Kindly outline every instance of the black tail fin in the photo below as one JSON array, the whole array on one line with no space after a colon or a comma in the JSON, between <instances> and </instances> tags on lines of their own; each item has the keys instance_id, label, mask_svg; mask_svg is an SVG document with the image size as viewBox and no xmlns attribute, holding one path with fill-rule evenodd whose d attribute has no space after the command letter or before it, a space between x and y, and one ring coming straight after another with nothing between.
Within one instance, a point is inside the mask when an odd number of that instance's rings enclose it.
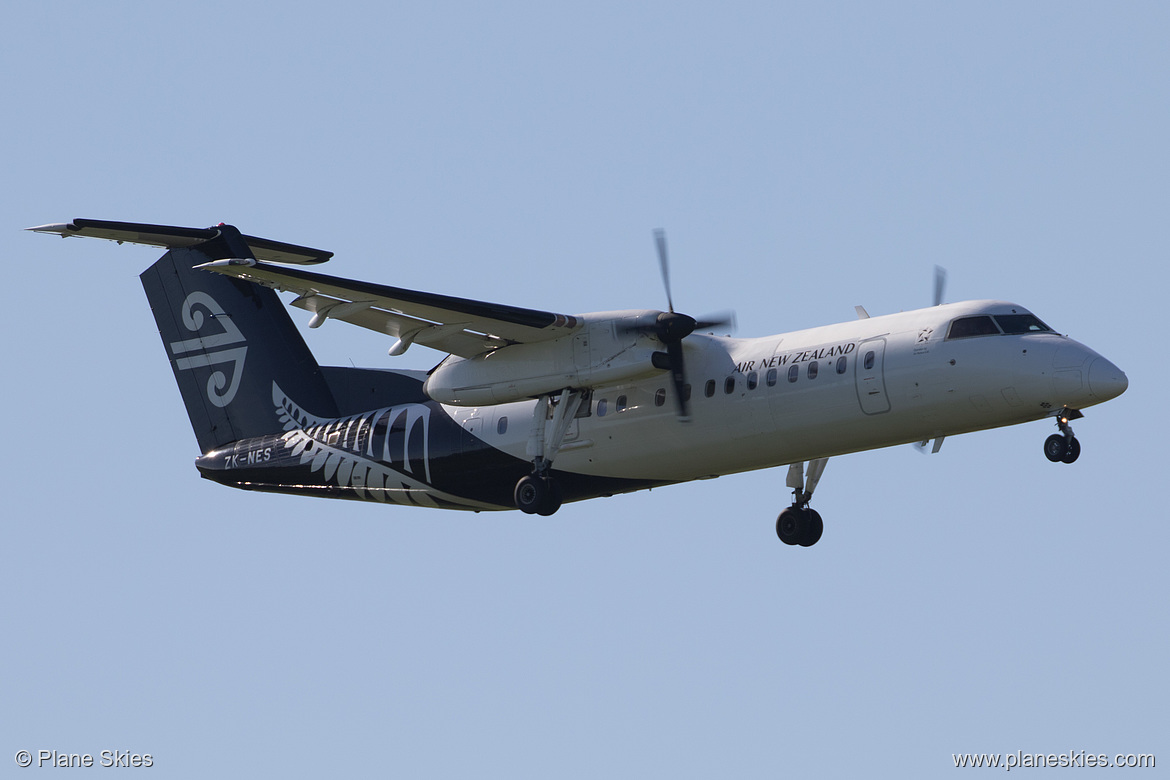
<instances>
[{"instance_id":1,"label":"black tail fin","mask_svg":"<svg viewBox=\"0 0 1170 780\"><path fill-rule=\"evenodd\" d=\"M282 424L272 396L274 383L317 416L337 416L336 404L318 364L274 291L193 267L213 260L253 257L251 249L234 227L221 225L216 238L190 247L172 249L139 276L150 304L201 450L205 452L237 440L282 431Z\"/></svg>"}]
</instances>

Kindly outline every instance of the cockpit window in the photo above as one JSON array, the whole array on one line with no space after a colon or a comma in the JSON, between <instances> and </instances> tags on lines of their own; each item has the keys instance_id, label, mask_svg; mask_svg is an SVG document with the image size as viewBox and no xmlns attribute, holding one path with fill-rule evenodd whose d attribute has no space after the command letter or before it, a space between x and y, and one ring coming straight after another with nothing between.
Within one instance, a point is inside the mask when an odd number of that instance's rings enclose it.
<instances>
[{"instance_id":1,"label":"cockpit window","mask_svg":"<svg viewBox=\"0 0 1170 780\"><path fill-rule=\"evenodd\" d=\"M953 339L988 335L998 335L1000 332L990 316L983 315L956 319L951 323L946 339Z\"/></svg>"},{"instance_id":2,"label":"cockpit window","mask_svg":"<svg viewBox=\"0 0 1170 780\"><path fill-rule=\"evenodd\" d=\"M1018 334L1040 332L1052 332L1052 329L1032 314L1012 314L1010 315L996 315L995 319L1005 334Z\"/></svg>"}]
</instances>

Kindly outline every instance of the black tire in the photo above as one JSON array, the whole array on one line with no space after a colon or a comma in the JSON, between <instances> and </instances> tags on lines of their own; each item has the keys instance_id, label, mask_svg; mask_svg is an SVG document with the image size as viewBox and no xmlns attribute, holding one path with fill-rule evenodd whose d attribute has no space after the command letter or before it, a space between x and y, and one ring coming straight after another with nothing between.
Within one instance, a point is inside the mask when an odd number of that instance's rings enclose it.
<instances>
[{"instance_id":1,"label":"black tire","mask_svg":"<svg viewBox=\"0 0 1170 780\"><path fill-rule=\"evenodd\" d=\"M1053 434L1047 438L1044 444L1044 453L1048 460L1052 462L1061 462L1065 457L1069 447L1063 435L1057 434Z\"/></svg>"},{"instance_id":2,"label":"black tire","mask_svg":"<svg viewBox=\"0 0 1170 780\"><path fill-rule=\"evenodd\" d=\"M514 490L514 500L518 509L527 514L538 514L542 516L549 516L553 514L560 508L562 501L562 495L560 489L550 477L546 476L528 475L518 481Z\"/></svg>"},{"instance_id":3,"label":"black tire","mask_svg":"<svg viewBox=\"0 0 1170 780\"><path fill-rule=\"evenodd\" d=\"M544 477L542 481L544 482L546 494L542 503L537 510L537 514L544 516L551 516L561 507L562 501L562 493L558 484L550 477Z\"/></svg>"},{"instance_id":4,"label":"black tire","mask_svg":"<svg viewBox=\"0 0 1170 780\"><path fill-rule=\"evenodd\" d=\"M534 475L528 475L519 480L514 489L514 500L518 509L527 514L534 514L539 512L547 497L547 483Z\"/></svg>"},{"instance_id":5,"label":"black tire","mask_svg":"<svg viewBox=\"0 0 1170 780\"><path fill-rule=\"evenodd\" d=\"M806 535L809 523L808 513L799 509L790 507L782 511L777 518L776 531L778 538L787 545L798 545L802 537Z\"/></svg>"},{"instance_id":6,"label":"black tire","mask_svg":"<svg viewBox=\"0 0 1170 780\"><path fill-rule=\"evenodd\" d=\"M1070 464L1076 461L1080 454L1081 450L1081 446L1079 442L1076 438L1073 438L1068 442L1066 451L1061 460L1063 463Z\"/></svg>"},{"instance_id":7,"label":"black tire","mask_svg":"<svg viewBox=\"0 0 1170 780\"><path fill-rule=\"evenodd\" d=\"M822 518L815 510L807 509L808 519L808 525L804 534L798 543L801 546L810 547L818 542L822 536L824 527Z\"/></svg>"}]
</instances>

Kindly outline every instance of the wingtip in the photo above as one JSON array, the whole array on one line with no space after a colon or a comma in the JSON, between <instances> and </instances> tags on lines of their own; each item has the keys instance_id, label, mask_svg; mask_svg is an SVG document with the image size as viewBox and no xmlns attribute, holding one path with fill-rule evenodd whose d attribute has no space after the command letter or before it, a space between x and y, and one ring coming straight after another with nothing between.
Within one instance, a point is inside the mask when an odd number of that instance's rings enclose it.
<instances>
[{"instance_id":1,"label":"wingtip","mask_svg":"<svg viewBox=\"0 0 1170 780\"><path fill-rule=\"evenodd\" d=\"M25 231L57 234L66 237L77 229L72 223L51 223L47 224L25 228Z\"/></svg>"}]
</instances>

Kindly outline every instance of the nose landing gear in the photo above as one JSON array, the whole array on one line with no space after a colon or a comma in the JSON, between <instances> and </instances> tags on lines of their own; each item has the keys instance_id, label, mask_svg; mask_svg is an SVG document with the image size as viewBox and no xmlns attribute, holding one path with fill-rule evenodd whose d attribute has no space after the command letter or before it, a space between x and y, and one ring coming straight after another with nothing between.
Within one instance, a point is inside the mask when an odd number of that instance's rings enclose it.
<instances>
[{"instance_id":1,"label":"nose landing gear","mask_svg":"<svg viewBox=\"0 0 1170 780\"><path fill-rule=\"evenodd\" d=\"M1082 447L1072 431L1069 421L1083 417L1081 411L1065 407L1056 417L1056 423L1060 433L1049 436L1044 443L1044 454L1052 462L1061 462L1070 464L1076 461L1080 454Z\"/></svg>"}]
</instances>

